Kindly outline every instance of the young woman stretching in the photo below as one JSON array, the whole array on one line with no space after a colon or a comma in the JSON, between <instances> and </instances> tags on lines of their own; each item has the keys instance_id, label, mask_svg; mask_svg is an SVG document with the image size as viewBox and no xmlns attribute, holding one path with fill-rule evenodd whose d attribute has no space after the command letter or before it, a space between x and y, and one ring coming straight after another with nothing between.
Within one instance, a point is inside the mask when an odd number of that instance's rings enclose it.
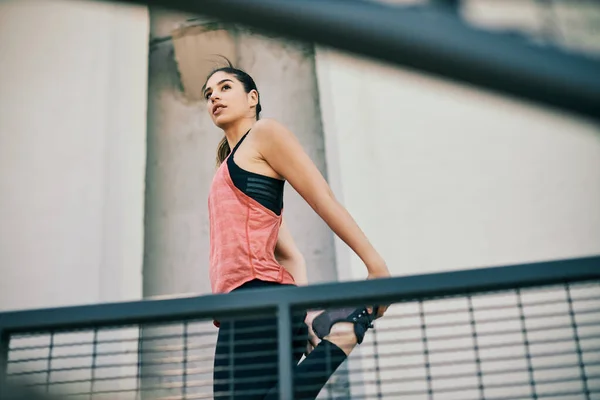
<instances>
[{"instance_id":1,"label":"young woman stretching","mask_svg":"<svg viewBox=\"0 0 600 400\"><path fill-rule=\"evenodd\" d=\"M225 293L252 288L307 284L307 274L303 258L293 240L282 216L284 182L289 182L327 224L365 263L369 279L390 277L387 266L349 214L335 198L326 181L304 151L296 138L285 126L271 119L258 120L261 108L258 90L252 77L231 65L214 71L209 75L203 89L208 112L215 125L224 131L224 136L217 150L217 170L210 189L209 200L210 235L210 276L213 293ZM278 399L277 317L249 319L232 319L215 322L219 329L215 355L213 388L215 399L272 400ZM295 399L315 399L329 378L364 336L374 319L383 316L386 307L370 308L327 309L318 315L303 313L294 316L292 326L294 357L298 363L304 353L307 357L295 367L294 374Z\"/></svg>"}]
</instances>

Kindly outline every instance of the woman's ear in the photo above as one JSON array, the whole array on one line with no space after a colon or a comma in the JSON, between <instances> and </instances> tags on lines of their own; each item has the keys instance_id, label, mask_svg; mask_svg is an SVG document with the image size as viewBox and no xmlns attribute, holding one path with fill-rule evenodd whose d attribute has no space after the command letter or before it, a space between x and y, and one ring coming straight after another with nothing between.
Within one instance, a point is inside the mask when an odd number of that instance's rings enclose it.
<instances>
[{"instance_id":1,"label":"woman's ear","mask_svg":"<svg viewBox=\"0 0 600 400\"><path fill-rule=\"evenodd\" d=\"M251 90L248 94L249 98L250 106L253 107L257 105L259 101L259 95L257 91L255 90Z\"/></svg>"}]
</instances>

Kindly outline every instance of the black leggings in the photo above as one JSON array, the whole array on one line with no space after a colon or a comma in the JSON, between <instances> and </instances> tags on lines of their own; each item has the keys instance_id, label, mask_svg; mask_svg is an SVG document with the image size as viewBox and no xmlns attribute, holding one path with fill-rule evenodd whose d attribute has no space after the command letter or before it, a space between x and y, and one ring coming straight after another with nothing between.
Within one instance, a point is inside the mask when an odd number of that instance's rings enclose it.
<instances>
[{"instance_id":1,"label":"black leggings","mask_svg":"<svg viewBox=\"0 0 600 400\"><path fill-rule=\"evenodd\" d=\"M213 380L214 400L278 400L278 338L277 317L268 316L250 319L221 320L215 353ZM328 380L347 357L343 351L333 343L323 340L302 362L298 364L306 348L308 337L308 329L304 321L306 312L292 314L292 343L293 355L297 365L293 371L295 400L314 400ZM254 280L235 290L271 286L280 284Z\"/></svg>"}]
</instances>

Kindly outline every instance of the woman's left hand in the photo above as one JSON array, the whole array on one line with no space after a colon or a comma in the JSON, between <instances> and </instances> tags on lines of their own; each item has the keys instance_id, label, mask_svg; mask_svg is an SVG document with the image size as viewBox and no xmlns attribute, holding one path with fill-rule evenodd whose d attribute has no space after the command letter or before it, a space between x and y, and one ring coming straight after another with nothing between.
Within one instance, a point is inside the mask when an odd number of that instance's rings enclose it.
<instances>
[{"instance_id":1,"label":"woman's left hand","mask_svg":"<svg viewBox=\"0 0 600 400\"><path fill-rule=\"evenodd\" d=\"M323 310L319 310L315 311L307 311L307 317L305 318L305 322L308 328L308 338L305 355L308 355L321 341L314 332L312 328L312 322L319 314L323 312Z\"/></svg>"}]
</instances>

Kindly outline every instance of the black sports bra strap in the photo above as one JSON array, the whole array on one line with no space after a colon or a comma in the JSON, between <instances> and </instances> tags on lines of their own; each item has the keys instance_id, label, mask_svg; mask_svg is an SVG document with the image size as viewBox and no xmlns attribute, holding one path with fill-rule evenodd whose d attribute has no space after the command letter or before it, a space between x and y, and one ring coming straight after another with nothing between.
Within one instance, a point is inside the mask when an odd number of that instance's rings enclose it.
<instances>
[{"instance_id":1,"label":"black sports bra strap","mask_svg":"<svg viewBox=\"0 0 600 400\"><path fill-rule=\"evenodd\" d=\"M234 147L232 151L231 152L232 157L233 155L243 141L246 137L250 131L249 129L242 137Z\"/></svg>"}]
</instances>

